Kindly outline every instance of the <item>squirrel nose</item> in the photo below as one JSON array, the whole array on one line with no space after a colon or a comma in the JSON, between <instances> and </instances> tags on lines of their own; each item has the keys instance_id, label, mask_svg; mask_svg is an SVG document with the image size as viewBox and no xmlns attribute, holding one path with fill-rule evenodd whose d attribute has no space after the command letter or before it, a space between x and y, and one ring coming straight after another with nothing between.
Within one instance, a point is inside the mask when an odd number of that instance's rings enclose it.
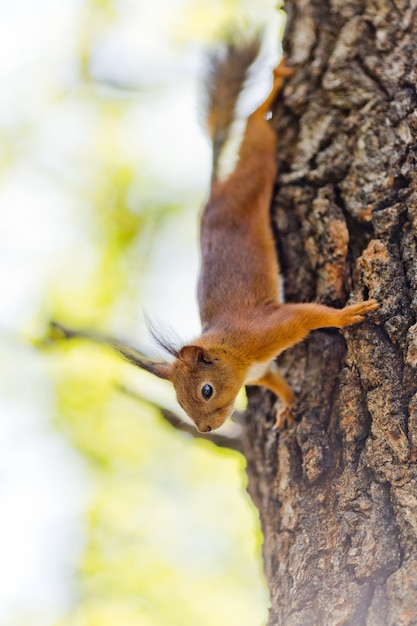
<instances>
[{"instance_id":1,"label":"squirrel nose","mask_svg":"<svg viewBox=\"0 0 417 626\"><path fill-rule=\"evenodd\" d=\"M208 432L210 432L212 430L211 426L208 425L204 427L199 427L198 430L203 433Z\"/></svg>"}]
</instances>

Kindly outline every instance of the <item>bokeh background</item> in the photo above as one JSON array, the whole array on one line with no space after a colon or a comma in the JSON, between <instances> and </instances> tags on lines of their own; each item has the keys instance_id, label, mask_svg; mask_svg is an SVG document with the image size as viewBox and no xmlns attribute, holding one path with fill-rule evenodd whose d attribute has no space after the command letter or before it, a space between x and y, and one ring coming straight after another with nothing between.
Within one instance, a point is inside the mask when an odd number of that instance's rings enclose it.
<instances>
[{"instance_id":1,"label":"bokeh background","mask_svg":"<svg viewBox=\"0 0 417 626\"><path fill-rule=\"evenodd\" d=\"M198 96L203 51L226 22L246 19L249 23L266 24L267 73L276 60L283 16L269 0L0 0L0 626L257 626L266 621L268 597L261 565L261 537L257 514L247 494L243 457L174 431L151 405L153 401L178 411L170 386L130 367L105 350L79 341L58 346L42 344L49 319L112 333L156 354L145 328L143 311L186 341L199 332L195 290L198 262L198 216L209 186L210 148L199 123Z\"/></svg>"}]
</instances>

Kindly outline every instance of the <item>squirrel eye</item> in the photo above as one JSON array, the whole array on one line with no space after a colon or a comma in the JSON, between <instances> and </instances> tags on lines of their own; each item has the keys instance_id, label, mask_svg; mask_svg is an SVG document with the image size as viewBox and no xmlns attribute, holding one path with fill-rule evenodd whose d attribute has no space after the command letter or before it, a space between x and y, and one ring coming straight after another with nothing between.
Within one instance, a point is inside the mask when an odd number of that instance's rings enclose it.
<instances>
[{"instance_id":1,"label":"squirrel eye","mask_svg":"<svg viewBox=\"0 0 417 626\"><path fill-rule=\"evenodd\" d=\"M209 400L213 393L213 389L211 385L207 384L204 384L201 390L202 397L206 400Z\"/></svg>"}]
</instances>

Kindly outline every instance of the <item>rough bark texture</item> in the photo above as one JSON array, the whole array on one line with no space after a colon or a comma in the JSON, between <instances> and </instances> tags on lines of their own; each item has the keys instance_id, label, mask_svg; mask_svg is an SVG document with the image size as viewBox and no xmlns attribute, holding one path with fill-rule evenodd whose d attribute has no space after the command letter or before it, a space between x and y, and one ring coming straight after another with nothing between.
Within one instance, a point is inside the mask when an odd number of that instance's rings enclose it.
<instances>
[{"instance_id":1,"label":"rough bark texture","mask_svg":"<svg viewBox=\"0 0 417 626\"><path fill-rule=\"evenodd\" d=\"M417 148L417 4L416 0L293 0L285 5L288 16L284 50L297 69L285 89L277 109L276 124L280 140L279 158L280 174L273 210L279 256L285 281L287 301L318 301L339 306L350 300L377 297L382 307L366 323L343 331L317 331L307 340L279 360L298 396L295 412L300 422L278 434L273 429L274 397L254 388L250 391L249 414L244 434L244 450L248 460L249 491L259 509L264 533L264 560L271 591L270 626L340 626L401 626L417 624Z\"/></svg>"}]
</instances>

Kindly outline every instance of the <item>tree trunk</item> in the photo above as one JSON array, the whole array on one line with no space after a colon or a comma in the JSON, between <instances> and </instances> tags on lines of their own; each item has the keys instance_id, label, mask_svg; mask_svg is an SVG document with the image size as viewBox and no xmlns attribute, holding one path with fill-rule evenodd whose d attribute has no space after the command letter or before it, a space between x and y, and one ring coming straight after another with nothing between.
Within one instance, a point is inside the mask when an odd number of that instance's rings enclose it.
<instances>
[{"instance_id":1,"label":"tree trunk","mask_svg":"<svg viewBox=\"0 0 417 626\"><path fill-rule=\"evenodd\" d=\"M264 536L264 559L271 592L270 626L417 625L417 323L417 145L417 2L411 0L292 0L285 5L288 17L284 51L297 70L286 86L276 111L280 171L273 215L287 301L318 301L336 306L374 296L381 306L365 323L342 331L317 331L306 341L282 356L280 363L298 396L295 414L300 421L278 434L273 430L275 397L254 387L249 390L249 418L244 430L244 449L248 462L249 491L260 512Z\"/></svg>"}]
</instances>

